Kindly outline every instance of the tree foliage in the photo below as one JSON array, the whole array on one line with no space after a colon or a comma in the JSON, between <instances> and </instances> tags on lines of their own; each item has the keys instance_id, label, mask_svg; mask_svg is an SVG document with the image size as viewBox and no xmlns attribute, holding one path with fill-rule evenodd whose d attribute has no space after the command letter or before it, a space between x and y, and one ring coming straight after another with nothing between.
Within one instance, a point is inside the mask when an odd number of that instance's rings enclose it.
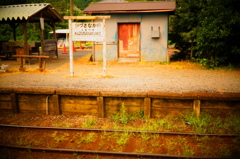
<instances>
[{"instance_id":1,"label":"tree foliage","mask_svg":"<svg viewBox=\"0 0 240 159\"><path fill-rule=\"evenodd\" d=\"M6 5L21 4L42 3L49 3L59 12L61 16L65 16L70 15L70 0L0 0L0 5ZM101 0L73 0L73 6L74 4L73 11L73 15L77 16L78 15L82 15L81 11L85 9L86 7L92 3L94 3L99 1ZM39 28L39 24L37 23L28 23L27 26L27 31L28 41L40 41ZM13 41L13 31L11 27L10 28L8 24L0 24L1 25L0 30L0 32L2 36L0 36L0 41ZM23 41L23 31L21 26L16 27L16 40L19 41ZM45 26L44 35L45 38L51 38L52 35L48 33L53 30L52 29L52 28L46 24ZM56 24L56 29L64 29L68 28L68 24L66 20L65 22ZM145 1L147 0L142 0Z\"/></svg>"},{"instance_id":2,"label":"tree foliage","mask_svg":"<svg viewBox=\"0 0 240 159\"><path fill-rule=\"evenodd\" d=\"M69 11L69 0L10 0L6 1L4 0L0 0L0 5L5 5L22 4L41 3L49 3L58 11L61 16L66 16L70 14ZM40 41L39 28L39 24L37 23L28 23L27 26L27 31L28 41ZM8 24L0 24L1 25L0 29L0 33L2 33L2 36L0 37L0 41L13 41L13 32L11 26L10 28ZM23 41L23 31L21 26L19 25L16 29L16 40L19 41ZM44 35L45 39L47 39L52 38L52 34L49 34L49 32L53 30L52 29L46 22L45 26ZM66 20L65 22L61 23L56 23L56 29L64 29L68 27L68 24ZM76 7L75 6L73 11L74 15L80 15L81 13L81 11Z\"/></svg>"},{"instance_id":3,"label":"tree foliage","mask_svg":"<svg viewBox=\"0 0 240 159\"><path fill-rule=\"evenodd\" d=\"M171 19L170 38L172 42L176 43L176 47L182 50L182 55L185 57L191 50L195 52L195 57L199 59L202 63L211 67L222 65L220 64L238 63L240 55L240 31L240 12L239 10L240 6L238 0L177 0L177 6L175 15Z\"/></svg>"}]
</instances>

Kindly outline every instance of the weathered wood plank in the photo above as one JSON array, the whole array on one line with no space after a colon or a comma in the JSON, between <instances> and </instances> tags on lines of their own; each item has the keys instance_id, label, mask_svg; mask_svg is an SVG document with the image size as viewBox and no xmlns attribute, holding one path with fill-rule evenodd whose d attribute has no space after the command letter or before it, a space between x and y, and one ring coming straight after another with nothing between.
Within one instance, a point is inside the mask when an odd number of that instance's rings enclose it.
<instances>
[{"instance_id":1,"label":"weathered wood plank","mask_svg":"<svg viewBox=\"0 0 240 159\"><path fill-rule=\"evenodd\" d=\"M139 106L143 107L144 102L144 98L126 98L110 97L106 97L104 98L105 100L105 104L106 106L115 105L120 105L124 104L126 106Z\"/></svg>"},{"instance_id":2,"label":"weathered wood plank","mask_svg":"<svg viewBox=\"0 0 240 159\"><path fill-rule=\"evenodd\" d=\"M11 103L12 113L19 113L19 109L17 101L17 95L15 93L11 93L13 94L10 94L11 99Z\"/></svg>"},{"instance_id":3,"label":"weathered wood plank","mask_svg":"<svg viewBox=\"0 0 240 159\"><path fill-rule=\"evenodd\" d=\"M3 93L5 94L0 94L0 102L3 101L11 101L11 98L10 94L7 94Z\"/></svg>"},{"instance_id":4,"label":"weathered wood plank","mask_svg":"<svg viewBox=\"0 0 240 159\"><path fill-rule=\"evenodd\" d=\"M152 110L151 118L165 117L167 116L174 117L178 117L184 114L187 110L192 111L192 109L184 109L168 108L158 108L156 109L152 109L151 112Z\"/></svg>"},{"instance_id":5,"label":"weathered wood plank","mask_svg":"<svg viewBox=\"0 0 240 159\"><path fill-rule=\"evenodd\" d=\"M46 99L48 95L46 95L42 94L44 95L37 94L39 95L35 94L18 94L18 101L22 102L26 101L25 102L31 103L29 104L40 103L45 103L46 101Z\"/></svg>"},{"instance_id":6,"label":"weathered wood plank","mask_svg":"<svg viewBox=\"0 0 240 159\"><path fill-rule=\"evenodd\" d=\"M98 113L97 106L95 105L78 105L66 104L62 104L61 107L61 111L63 115L66 112L80 113L83 114L96 114Z\"/></svg>"},{"instance_id":7,"label":"weathered wood plank","mask_svg":"<svg viewBox=\"0 0 240 159\"><path fill-rule=\"evenodd\" d=\"M13 88L0 88L0 92L1 94L8 93L9 93L9 94L13 92Z\"/></svg>"},{"instance_id":8,"label":"weathered wood plank","mask_svg":"<svg viewBox=\"0 0 240 159\"><path fill-rule=\"evenodd\" d=\"M201 100L201 109L240 109L240 101L219 101L205 100Z\"/></svg>"},{"instance_id":9,"label":"weathered wood plank","mask_svg":"<svg viewBox=\"0 0 240 159\"><path fill-rule=\"evenodd\" d=\"M6 109L11 110L12 110L12 103L9 101L1 101L0 104L0 110Z\"/></svg>"},{"instance_id":10,"label":"weathered wood plank","mask_svg":"<svg viewBox=\"0 0 240 159\"><path fill-rule=\"evenodd\" d=\"M121 108L120 104L119 106L110 106L106 107L106 116L104 117L110 117L115 114L120 112ZM125 106L126 112L132 115L134 115L139 112L141 111L139 110L144 110L144 108L139 106Z\"/></svg>"},{"instance_id":11,"label":"weathered wood plank","mask_svg":"<svg viewBox=\"0 0 240 159\"><path fill-rule=\"evenodd\" d=\"M100 92L99 94L99 91L83 90L75 90L61 89L57 89L56 92L56 94L60 95L75 96L99 96Z\"/></svg>"},{"instance_id":12,"label":"weathered wood plank","mask_svg":"<svg viewBox=\"0 0 240 159\"><path fill-rule=\"evenodd\" d=\"M12 55L12 57L21 58L19 57L24 58L46 58L46 59L50 57L48 56L43 56L29 55Z\"/></svg>"},{"instance_id":13,"label":"weathered wood plank","mask_svg":"<svg viewBox=\"0 0 240 159\"><path fill-rule=\"evenodd\" d=\"M189 109L187 108L192 108L192 100L187 100L171 99L161 99L153 98L152 101L152 107L153 109L158 108L184 108Z\"/></svg>"},{"instance_id":14,"label":"weathered wood plank","mask_svg":"<svg viewBox=\"0 0 240 159\"><path fill-rule=\"evenodd\" d=\"M98 109L98 117L103 118L105 117L105 112L104 99L103 97L97 97Z\"/></svg>"},{"instance_id":15,"label":"weathered wood plank","mask_svg":"<svg viewBox=\"0 0 240 159\"><path fill-rule=\"evenodd\" d=\"M13 89L14 93L23 94L37 94L42 95L55 94L55 89L45 89L31 88L15 88Z\"/></svg>"},{"instance_id":16,"label":"weathered wood plank","mask_svg":"<svg viewBox=\"0 0 240 159\"><path fill-rule=\"evenodd\" d=\"M55 115L60 115L61 114L60 109L59 96L57 95L53 95L52 98L53 102L54 114Z\"/></svg>"},{"instance_id":17,"label":"weathered wood plank","mask_svg":"<svg viewBox=\"0 0 240 159\"><path fill-rule=\"evenodd\" d=\"M151 98L144 98L144 114L147 118L151 118Z\"/></svg>"},{"instance_id":18,"label":"weathered wood plank","mask_svg":"<svg viewBox=\"0 0 240 159\"><path fill-rule=\"evenodd\" d=\"M92 96L88 97L87 96L85 97L86 96L80 97L82 96L78 97L80 96L61 96L60 101L61 104L69 104L84 105L97 105L97 97L90 97Z\"/></svg>"},{"instance_id":19,"label":"weathered wood plank","mask_svg":"<svg viewBox=\"0 0 240 159\"><path fill-rule=\"evenodd\" d=\"M179 99L180 98L181 100L181 94L177 92L161 92L152 91L148 92L148 97L153 98L157 98L172 99Z\"/></svg>"},{"instance_id":20,"label":"weathered wood plank","mask_svg":"<svg viewBox=\"0 0 240 159\"><path fill-rule=\"evenodd\" d=\"M199 118L201 105L201 101L199 100L194 100L193 103L193 111L195 114L197 118Z\"/></svg>"}]
</instances>

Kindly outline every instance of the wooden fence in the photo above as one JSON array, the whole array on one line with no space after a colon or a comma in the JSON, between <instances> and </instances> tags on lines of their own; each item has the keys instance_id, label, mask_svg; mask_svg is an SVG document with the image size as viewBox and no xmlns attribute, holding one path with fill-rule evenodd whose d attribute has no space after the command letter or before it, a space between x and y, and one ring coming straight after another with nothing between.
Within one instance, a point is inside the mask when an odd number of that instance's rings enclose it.
<instances>
[{"instance_id":1,"label":"wooden fence","mask_svg":"<svg viewBox=\"0 0 240 159\"><path fill-rule=\"evenodd\" d=\"M32 111L41 114L48 114L52 115L67 114L94 115L100 117L109 117L113 114L118 112L123 104L129 113L133 114L143 110L145 116L149 118L153 118L164 115L168 115L177 116L181 113L187 110L193 111L198 117L201 112L206 110L221 111L225 112L228 110L240 110L240 93L218 93L196 92L177 93L175 92L126 92L92 91L78 90L56 89L46 89L24 88L0 88L0 111L3 110L10 113L22 113Z\"/></svg>"}]
</instances>

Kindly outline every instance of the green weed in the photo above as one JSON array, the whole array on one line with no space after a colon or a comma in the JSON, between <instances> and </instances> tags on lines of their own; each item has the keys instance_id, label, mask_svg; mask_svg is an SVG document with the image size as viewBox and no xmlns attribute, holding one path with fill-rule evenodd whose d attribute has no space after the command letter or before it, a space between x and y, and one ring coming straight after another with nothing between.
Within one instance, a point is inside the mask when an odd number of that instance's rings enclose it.
<instances>
[{"instance_id":1,"label":"green weed","mask_svg":"<svg viewBox=\"0 0 240 159\"><path fill-rule=\"evenodd\" d=\"M126 132L123 132L123 134L122 132L120 136L117 140L117 144L121 145L125 145L128 141L130 137L130 133Z\"/></svg>"},{"instance_id":2,"label":"green weed","mask_svg":"<svg viewBox=\"0 0 240 159\"><path fill-rule=\"evenodd\" d=\"M83 128L89 128L93 127L96 122L96 119L93 117L89 117L85 120L84 121L82 125Z\"/></svg>"},{"instance_id":3,"label":"green weed","mask_svg":"<svg viewBox=\"0 0 240 159\"><path fill-rule=\"evenodd\" d=\"M140 136L144 141L146 141L150 139L150 134L146 133L141 133Z\"/></svg>"},{"instance_id":4,"label":"green weed","mask_svg":"<svg viewBox=\"0 0 240 159\"><path fill-rule=\"evenodd\" d=\"M124 103L122 103L120 110L120 111L111 117L115 123L117 121L123 124L127 124L128 123L130 119L130 115L127 111L124 105Z\"/></svg>"},{"instance_id":5,"label":"green weed","mask_svg":"<svg viewBox=\"0 0 240 159\"><path fill-rule=\"evenodd\" d=\"M194 136L194 139L198 142L206 142L210 141L210 140L209 136Z\"/></svg>"},{"instance_id":6,"label":"green weed","mask_svg":"<svg viewBox=\"0 0 240 159\"><path fill-rule=\"evenodd\" d=\"M24 143L21 137L20 139L18 139L16 140L16 144L20 146L23 145L24 145Z\"/></svg>"},{"instance_id":7,"label":"green weed","mask_svg":"<svg viewBox=\"0 0 240 159\"><path fill-rule=\"evenodd\" d=\"M53 139L54 137L54 139L56 142L54 143L58 143L63 141L67 139L64 137L66 136L70 136L69 135L68 133L61 134L63 133L61 131L59 135L56 134L59 132L56 131L54 132L50 135ZM64 135L65 135L65 136L64 136Z\"/></svg>"},{"instance_id":8,"label":"green weed","mask_svg":"<svg viewBox=\"0 0 240 159\"><path fill-rule=\"evenodd\" d=\"M167 143L166 146L168 151L172 151L176 149L177 147L177 143L176 142L171 140L172 139L167 139Z\"/></svg>"},{"instance_id":9,"label":"green weed","mask_svg":"<svg viewBox=\"0 0 240 159\"><path fill-rule=\"evenodd\" d=\"M34 141L33 144L37 146L42 144L42 142Z\"/></svg>"},{"instance_id":10,"label":"green weed","mask_svg":"<svg viewBox=\"0 0 240 159\"><path fill-rule=\"evenodd\" d=\"M94 141L96 134L94 133L89 133L84 139L83 137L83 142L87 143L94 142Z\"/></svg>"},{"instance_id":11,"label":"green weed","mask_svg":"<svg viewBox=\"0 0 240 159\"><path fill-rule=\"evenodd\" d=\"M194 152L188 148L190 147L186 145L184 145L184 156L193 156L194 154Z\"/></svg>"},{"instance_id":12,"label":"green weed","mask_svg":"<svg viewBox=\"0 0 240 159\"><path fill-rule=\"evenodd\" d=\"M138 118L143 119L145 119L144 112L145 111L141 109L139 112L137 112L135 116Z\"/></svg>"},{"instance_id":13,"label":"green weed","mask_svg":"<svg viewBox=\"0 0 240 159\"><path fill-rule=\"evenodd\" d=\"M189 121L192 127L193 125L195 132L200 133L206 133L208 129L209 124L212 122L212 117L209 115L205 114L201 114L199 118L196 118L194 113L191 113L187 114L185 119L188 123Z\"/></svg>"},{"instance_id":14,"label":"green weed","mask_svg":"<svg viewBox=\"0 0 240 159\"><path fill-rule=\"evenodd\" d=\"M232 154L232 152L230 148L226 146L225 147L224 145L220 147L220 156L225 157L230 157Z\"/></svg>"},{"instance_id":15,"label":"green weed","mask_svg":"<svg viewBox=\"0 0 240 159\"><path fill-rule=\"evenodd\" d=\"M54 143L58 143L63 141L64 140L66 139L62 136L57 136L59 137L55 137L54 139L56 142Z\"/></svg>"}]
</instances>

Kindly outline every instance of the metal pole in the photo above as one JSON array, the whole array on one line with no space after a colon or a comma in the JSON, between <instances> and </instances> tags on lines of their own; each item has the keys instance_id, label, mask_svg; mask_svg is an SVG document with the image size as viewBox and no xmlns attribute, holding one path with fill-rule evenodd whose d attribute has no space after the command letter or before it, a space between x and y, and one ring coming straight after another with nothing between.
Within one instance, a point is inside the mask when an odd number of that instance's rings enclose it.
<instances>
[{"instance_id":1,"label":"metal pole","mask_svg":"<svg viewBox=\"0 0 240 159\"><path fill-rule=\"evenodd\" d=\"M72 21L74 20L69 19L69 49L70 63L70 76L74 77L72 76L74 76L73 65L73 53L72 38ZM70 0L70 16L73 16L73 0Z\"/></svg>"},{"instance_id":2,"label":"metal pole","mask_svg":"<svg viewBox=\"0 0 240 159\"><path fill-rule=\"evenodd\" d=\"M105 76L106 72L106 60L107 62L106 57L106 32L105 28L106 30L105 21L107 20L103 19L103 73Z\"/></svg>"},{"instance_id":3,"label":"metal pole","mask_svg":"<svg viewBox=\"0 0 240 159\"><path fill-rule=\"evenodd\" d=\"M70 65L70 76L74 77L72 76L74 76L73 65L73 53L72 38L72 21L73 20L69 19L69 51Z\"/></svg>"}]
</instances>

